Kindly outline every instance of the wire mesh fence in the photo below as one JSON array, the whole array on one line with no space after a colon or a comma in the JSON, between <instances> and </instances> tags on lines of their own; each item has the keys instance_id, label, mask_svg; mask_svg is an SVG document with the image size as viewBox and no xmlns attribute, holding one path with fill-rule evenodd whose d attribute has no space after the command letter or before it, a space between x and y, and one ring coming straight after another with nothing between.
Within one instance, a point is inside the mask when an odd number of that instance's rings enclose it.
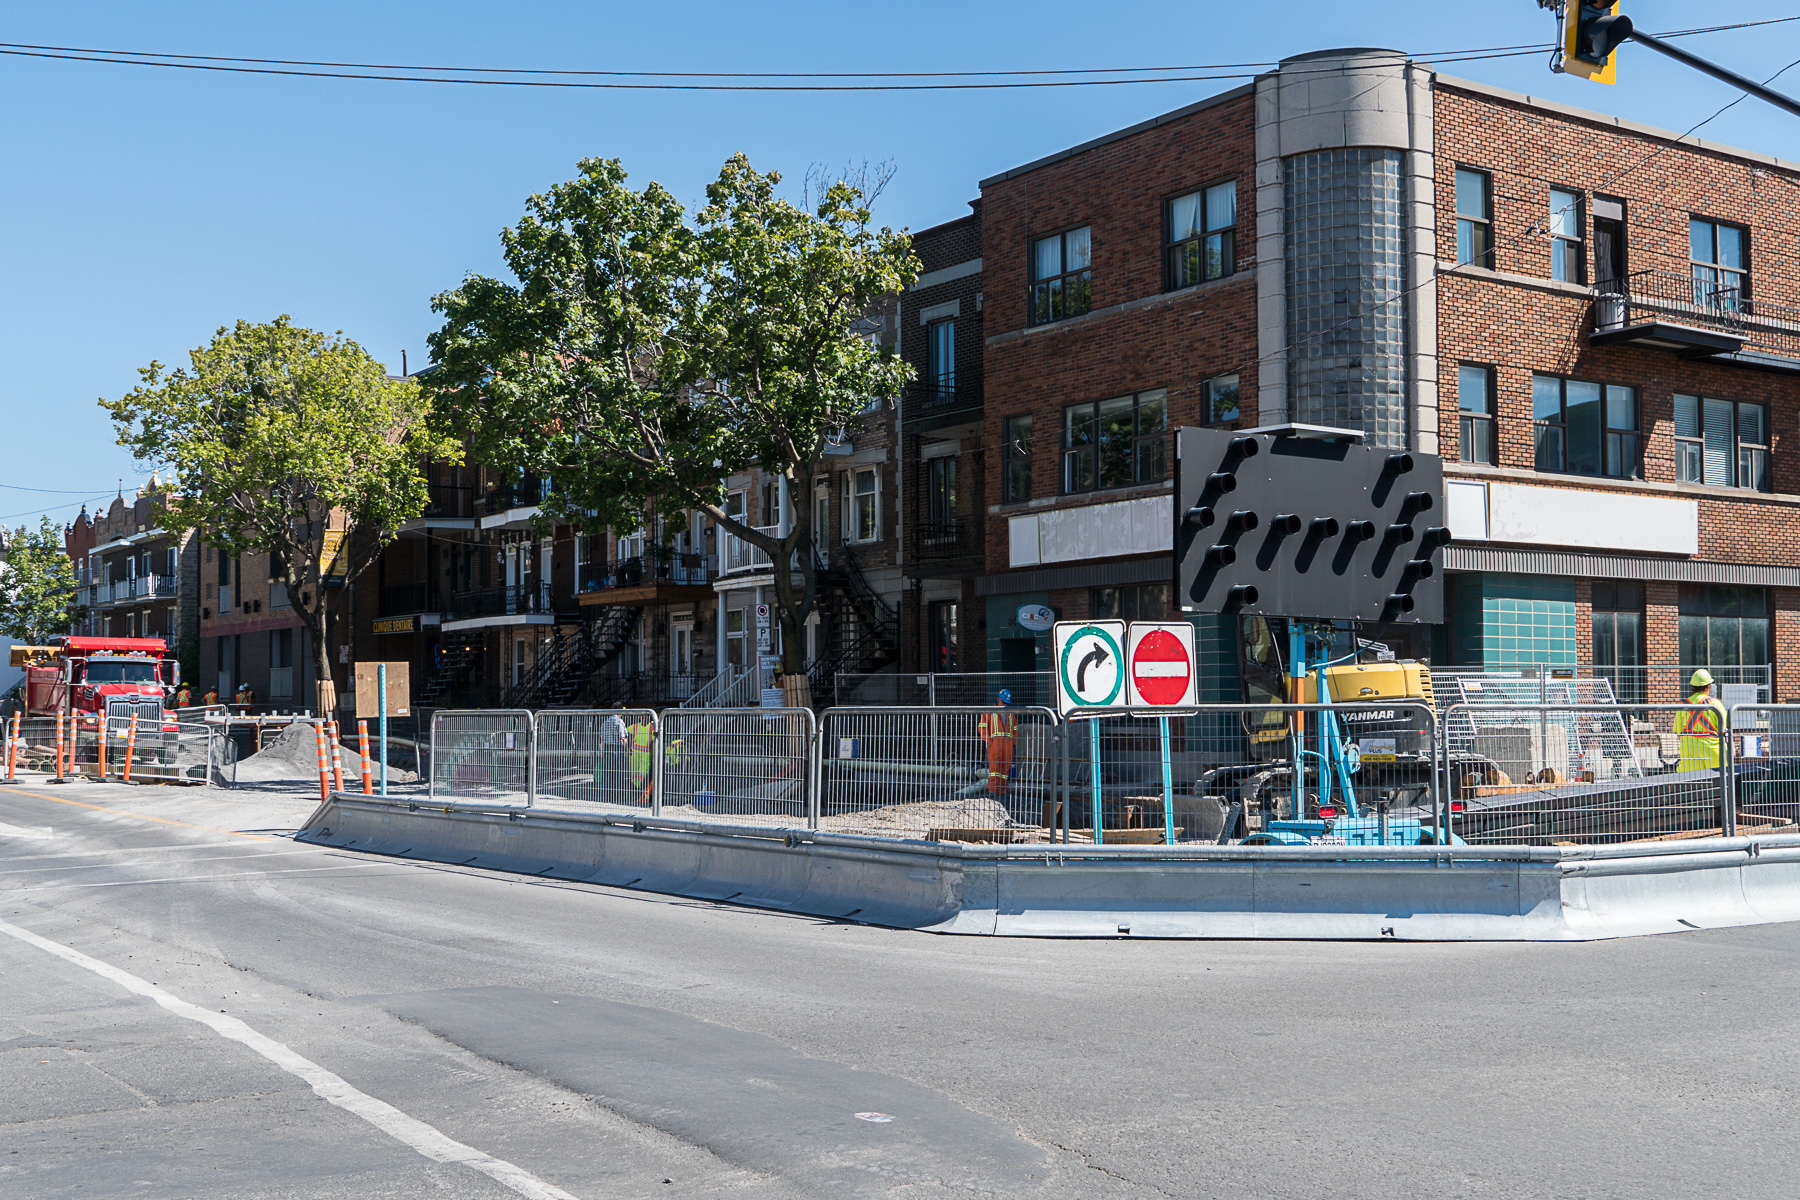
<instances>
[{"instance_id":1,"label":"wire mesh fence","mask_svg":"<svg viewBox=\"0 0 1800 1200\"><path fill-rule=\"evenodd\" d=\"M837 832L928 840L1007 843L1051 840L1057 817L1055 790L1059 726L1053 711L1030 707L940 707L840 707L827 710L820 719L820 828Z\"/></svg>"},{"instance_id":2,"label":"wire mesh fence","mask_svg":"<svg viewBox=\"0 0 1800 1200\"><path fill-rule=\"evenodd\" d=\"M1800 704L1769 704L1753 707L1740 705L1729 707L1727 749L1731 756L1735 822L1739 834L1800 831Z\"/></svg>"},{"instance_id":3,"label":"wire mesh fence","mask_svg":"<svg viewBox=\"0 0 1800 1200\"><path fill-rule=\"evenodd\" d=\"M1446 783L1454 832L1470 843L1552 845L1716 836L1733 831L1737 823L1726 802L1730 769L1730 739L1722 706L1585 704L1451 703L1444 711Z\"/></svg>"},{"instance_id":4,"label":"wire mesh fence","mask_svg":"<svg viewBox=\"0 0 1800 1200\"><path fill-rule=\"evenodd\" d=\"M651 709L613 709L609 710L542 710L535 717L536 805L589 805L643 811L652 808L656 757L660 740L660 717Z\"/></svg>"},{"instance_id":5,"label":"wire mesh fence","mask_svg":"<svg viewBox=\"0 0 1800 1200\"><path fill-rule=\"evenodd\" d=\"M431 729L432 750L429 795L433 802L444 800L513 806L529 806L534 791L533 764L534 717L528 710L439 710L433 714Z\"/></svg>"},{"instance_id":6,"label":"wire mesh fence","mask_svg":"<svg viewBox=\"0 0 1800 1200\"><path fill-rule=\"evenodd\" d=\"M816 717L806 708L667 709L662 715L655 811L660 815L804 828L815 820Z\"/></svg>"},{"instance_id":7,"label":"wire mesh fence","mask_svg":"<svg viewBox=\"0 0 1800 1200\"><path fill-rule=\"evenodd\" d=\"M236 755L228 740L207 723L152 719L133 721L130 715L108 717L103 740L98 716L78 713L59 722L55 717L35 717L23 720L14 765L17 770L40 771L56 777L121 780L143 783L173 783L230 787L235 781Z\"/></svg>"}]
</instances>

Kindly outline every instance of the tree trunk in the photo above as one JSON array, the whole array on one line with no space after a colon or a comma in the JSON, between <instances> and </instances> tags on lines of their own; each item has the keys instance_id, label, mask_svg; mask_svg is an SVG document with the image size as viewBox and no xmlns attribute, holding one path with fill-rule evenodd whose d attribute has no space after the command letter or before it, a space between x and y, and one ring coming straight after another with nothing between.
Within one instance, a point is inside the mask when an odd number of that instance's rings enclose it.
<instances>
[{"instance_id":1,"label":"tree trunk","mask_svg":"<svg viewBox=\"0 0 1800 1200\"><path fill-rule=\"evenodd\" d=\"M331 661L331 649L329 643L329 624L326 603L326 592L323 586L315 585L313 604L302 608L312 635L316 681L315 688L316 716L327 719L335 712L337 701Z\"/></svg>"}]
</instances>

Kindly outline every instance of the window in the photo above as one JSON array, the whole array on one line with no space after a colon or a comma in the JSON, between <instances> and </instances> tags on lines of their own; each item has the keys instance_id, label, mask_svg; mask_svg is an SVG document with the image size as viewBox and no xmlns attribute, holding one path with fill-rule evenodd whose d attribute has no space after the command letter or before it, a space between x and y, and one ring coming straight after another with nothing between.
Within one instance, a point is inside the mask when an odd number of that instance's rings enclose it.
<instances>
[{"instance_id":1,"label":"window","mask_svg":"<svg viewBox=\"0 0 1800 1200\"><path fill-rule=\"evenodd\" d=\"M954 321L946 319L934 322L927 327L928 343L928 364L927 385L932 392L939 394L953 394L955 390L955 348Z\"/></svg>"},{"instance_id":2,"label":"window","mask_svg":"<svg viewBox=\"0 0 1800 1200\"><path fill-rule=\"evenodd\" d=\"M830 544L830 511L831 507L829 485L821 482L815 484L815 501L814 524L812 535L814 546L821 550Z\"/></svg>"},{"instance_id":3,"label":"window","mask_svg":"<svg viewBox=\"0 0 1800 1200\"><path fill-rule=\"evenodd\" d=\"M1174 198L1167 203L1166 289L1174 289L1224 277L1235 270L1236 181L1229 181Z\"/></svg>"},{"instance_id":4,"label":"window","mask_svg":"<svg viewBox=\"0 0 1800 1200\"><path fill-rule=\"evenodd\" d=\"M1765 405L1678 394L1674 395L1676 472L1678 481L1765 491L1773 490L1769 466L1768 427Z\"/></svg>"},{"instance_id":5,"label":"window","mask_svg":"<svg viewBox=\"0 0 1800 1200\"><path fill-rule=\"evenodd\" d=\"M1495 406L1494 373L1491 367L1463 364L1458 368L1458 395L1460 415L1460 461L1496 465Z\"/></svg>"},{"instance_id":6,"label":"window","mask_svg":"<svg viewBox=\"0 0 1800 1200\"><path fill-rule=\"evenodd\" d=\"M1767 593L1758 588L1718 585L1681 584L1678 595L1678 620L1680 664L1684 670L1700 666L1767 666L1770 662L1770 625Z\"/></svg>"},{"instance_id":7,"label":"window","mask_svg":"<svg viewBox=\"0 0 1800 1200\"><path fill-rule=\"evenodd\" d=\"M1538 471L1634 478L1641 478L1635 388L1533 374L1533 399L1535 464Z\"/></svg>"},{"instance_id":8,"label":"window","mask_svg":"<svg viewBox=\"0 0 1800 1200\"><path fill-rule=\"evenodd\" d=\"M169 547L166 551L166 573L171 579L178 574L178 556L179 552L176 547Z\"/></svg>"},{"instance_id":9,"label":"window","mask_svg":"<svg viewBox=\"0 0 1800 1200\"><path fill-rule=\"evenodd\" d=\"M952 526L956 518L956 460L954 456L945 455L928 461L926 490L928 506L928 527L925 534L927 540L953 534Z\"/></svg>"},{"instance_id":10,"label":"window","mask_svg":"<svg viewBox=\"0 0 1800 1200\"><path fill-rule=\"evenodd\" d=\"M871 542L879 539L878 471L871 467L848 472L850 485L846 495L846 540L852 542Z\"/></svg>"},{"instance_id":11,"label":"window","mask_svg":"<svg viewBox=\"0 0 1800 1200\"><path fill-rule=\"evenodd\" d=\"M1609 680L1619 703L1644 703L1646 696L1646 679L1643 636L1644 618L1644 589L1641 583L1595 581L1592 586L1592 607L1593 663L1597 677Z\"/></svg>"},{"instance_id":12,"label":"window","mask_svg":"<svg viewBox=\"0 0 1800 1200\"><path fill-rule=\"evenodd\" d=\"M1455 172L1457 253L1457 262L1494 270L1491 195L1491 176L1484 172L1459 168Z\"/></svg>"},{"instance_id":13,"label":"window","mask_svg":"<svg viewBox=\"0 0 1800 1200\"><path fill-rule=\"evenodd\" d=\"M1169 619L1171 603L1171 585L1165 582L1141 585L1093 588L1090 597L1092 618L1131 621L1165 621Z\"/></svg>"},{"instance_id":14,"label":"window","mask_svg":"<svg viewBox=\"0 0 1800 1200\"><path fill-rule=\"evenodd\" d=\"M1699 219L1690 219L1690 250L1695 304L1741 312L1747 296L1747 231L1737 227Z\"/></svg>"},{"instance_id":15,"label":"window","mask_svg":"<svg viewBox=\"0 0 1800 1200\"><path fill-rule=\"evenodd\" d=\"M1023 502L1032 496L1032 429L1033 419L1029 414L1005 419L1004 425L1004 494L1006 502Z\"/></svg>"},{"instance_id":16,"label":"window","mask_svg":"<svg viewBox=\"0 0 1800 1200\"><path fill-rule=\"evenodd\" d=\"M1232 374L1216 377L1207 381L1204 386L1204 423L1211 425L1225 425L1235 423L1240 415L1239 375Z\"/></svg>"},{"instance_id":17,"label":"window","mask_svg":"<svg viewBox=\"0 0 1800 1200\"><path fill-rule=\"evenodd\" d=\"M1583 245L1584 226L1581 193L1552 188L1550 192L1549 230L1551 239L1552 279L1574 283L1585 283Z\"/></svg>"},{"instance_id":18,"label":"window","mask_svg":"<svg viewBox=\"0 0 1800 1200\"><path fill-rule=\"evenodd\" d=\"M932 601L928 608L929 622L929 633L932 661L929 669L936 672L953 672L958 669L959 649L959 624L958 601Z\"/></svg>"},{"instance_id":19,"label":"window","mask_svg":"<svg viewBox=\"0 0 1800 1200\"><path fill-rule=\"evenodd\" d=\"M1166 391L1158 389L1064 409L1064 491L1072 493L1150 482L1160 482L1167 477Z\"/></svg>"},{"instance_id":20,"label":"window","mask_svg":"<svg viewBox=\"0 0 1800 1200\"><path fill-rule=\"evenodd\" d=\"M1031 324L1041 324L1086 313L1090 307L1091 263L1091 240L1089 227L1085 226L1033 241L1032 257Z\"/></svg>"}]
</instances>

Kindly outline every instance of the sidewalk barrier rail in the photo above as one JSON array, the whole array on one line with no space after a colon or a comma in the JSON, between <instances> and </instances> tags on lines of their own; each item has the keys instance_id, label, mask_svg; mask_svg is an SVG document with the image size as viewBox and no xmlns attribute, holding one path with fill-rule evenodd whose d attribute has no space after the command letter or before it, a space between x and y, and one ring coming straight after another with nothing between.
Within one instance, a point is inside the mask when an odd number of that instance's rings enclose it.
<instances>
[{"instance_id":1,"label":"sidewalk barrier rail","mask_svg":"<svg viewBox=\"0 0 1800 1200\"><path fill-rule=\"evenodd\" d=\"M839 706L820 715L820 828L831 832L922 840L1013 843L1052 840L1053 829L1060 828L1056 801L1061 729L1053 711L1040 707L901 707Z\"/></svg>"},{"instance_id":2,"label":"sidewalk barrier rail","mask_svg":"<svg viewBox=\"0 0 1800 1200\"><path fill-rule=\"evenodd\" d=\"M1451 807L1453 831L1471 844L1569 845L1733 835L1738 821L1730 804L1730 736L1714 708L1681 704L1546 704L1487 701L1449 704L1443 714L1445 793ZM1684 714L1698 719L1702 735L1693 734Z\"/></svg>"},{"instance_id":3,"label":"sidewalk barrier rail","mask_svg":"<svg viewBox=\"0 0 1800 1200\"><path fill-rule=\"evenodd\" d=\"M430 800L528 808L534 793L534 716L529 710L439 710L433 713L430 736L431 745Z\"/></svg>"},{"instance_id":4,"label":"sidewalk barrier rail","mask_svg":"<svg viewBox=\"0 0 1800 1200\"><path fill-rule=\"evenodd\" d=\"M536 789L533 806L572 807L591 805L644 812L653 808L656 757L661 743L661 717L652 709L612 709L608 710L540 710L536 715Z\"/></svg>"},{"instance_id":5,"label":"sidewalk barrier rail","mask_svg":"<svg viewBox=\"0 0 1800 1200\"><path fill-rule=\"evenodd\" d=\"M806 708L672 708L661 713L656 812L663 815L801 828L817 824L817 720Z\"/></svg>"}]
</instances>

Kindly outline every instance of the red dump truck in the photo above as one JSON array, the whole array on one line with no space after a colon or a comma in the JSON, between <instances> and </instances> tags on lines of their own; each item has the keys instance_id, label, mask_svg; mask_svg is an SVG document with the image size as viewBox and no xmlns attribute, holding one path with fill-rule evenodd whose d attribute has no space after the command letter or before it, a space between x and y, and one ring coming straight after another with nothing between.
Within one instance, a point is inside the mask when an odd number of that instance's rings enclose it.
<instances>
[{"instance_id":1,"label":"red dump truck","mask_svg":"<svg viewBox=\"0 0 1800 1200\"><path fill-rule=\"evenodd\" d=\"M179 683L179 666L162 638L131 638L68 636L51 639L47 646L13 646L10 665L25 668L25 678L18 688L18 705L27 717L68 715L83 728L98 726L99 717L138 718L139 729L174 733L172 696Z\"/></svg>"}]
</instances>

